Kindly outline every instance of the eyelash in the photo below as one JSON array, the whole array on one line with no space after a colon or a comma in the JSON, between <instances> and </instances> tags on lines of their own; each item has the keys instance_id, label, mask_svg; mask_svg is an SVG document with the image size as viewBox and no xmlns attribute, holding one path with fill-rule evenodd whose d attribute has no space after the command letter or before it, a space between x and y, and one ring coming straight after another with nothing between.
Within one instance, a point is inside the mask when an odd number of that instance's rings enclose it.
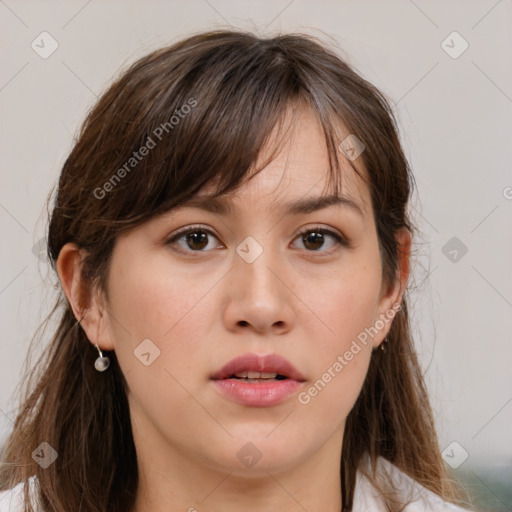
<instances>
[{"instance_id":1,"label":"eyelash","mask_svg":"<svg viewBox=\"0 0 512 512\"><path fill-rule=\"evenodd\" d=\"M306 228L298 233L296 239L309 233L313 232L331 236L335 240L337 245L347 248L351 247L350 241L337 233L328 229L318 226L316 227L312 227ZM177 241L185 235L197 232L202 232L217 238L215 234L211 230L199 225L194 225L182 229L170 236L165 242L166 245L176 244ZM326 251L316 251L314 250L310 251L306 250L306 252L313 253L324 254L328 255L337 250L337 248ZM184 250L180 247L180 251L188 253L194 253L209 252L202 250L197 251L189 250Z\"/></svg>"}]
</instances>

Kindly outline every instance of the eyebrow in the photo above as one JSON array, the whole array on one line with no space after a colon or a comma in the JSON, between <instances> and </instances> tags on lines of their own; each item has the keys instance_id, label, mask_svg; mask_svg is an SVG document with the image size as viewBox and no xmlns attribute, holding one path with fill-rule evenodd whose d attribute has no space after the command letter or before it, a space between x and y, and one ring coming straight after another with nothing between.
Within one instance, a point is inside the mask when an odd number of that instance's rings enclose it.
<instances>
[{"instance_id":1,"label":"eyebrow","mask_svg":"<svg viewBox=\"0 0 512 512\"><path fill-rule=\"evenodd\" d=\"M364 218L364 212L362 207L355 201L349 197L337 195L326 195L322 196L303 198L285 203L280 207L285 215L297 215L310 213L333 206L344 206L349 208L359 215ZM180 205L179 208L196 208L217 214L224 215L234 212L231 201L219 197L211 196L199 196L191 199Z\"/></svg>"}]
</instances>

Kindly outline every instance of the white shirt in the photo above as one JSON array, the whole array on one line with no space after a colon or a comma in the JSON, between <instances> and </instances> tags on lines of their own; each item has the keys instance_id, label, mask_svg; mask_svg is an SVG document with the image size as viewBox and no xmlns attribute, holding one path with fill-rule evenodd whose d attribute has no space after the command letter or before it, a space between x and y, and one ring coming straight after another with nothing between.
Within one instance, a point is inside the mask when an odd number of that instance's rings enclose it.
<instances>
[{"instance_id":1,"label":"white shirt","mask_svg":"<svg viewBox=\"0 0 512 512\"><path fill-rule=\"evenodd\" d=\"M403 510L403 512L470 512L467 510L449 503L419 484L388 461L380 457L378 461L378 471L386 470L397 484L397 488L402 490L402 496L410 502ZM356 478L356 482L352 512L387 512L383 499L367 477L358 471ZM0 492L0 512L23 512L23 482L8 490ZM30 480L31 487L36 481L34 475Z\"/></svg>"},{"instance_id":2,"label":"white shirt","mask_svg":"<svg viewBox=\"0 0 512 512\"><path fill-rule=\"evenodd\" d=\"M400 490L401 499L408 504L401 510L404 512L470 512L469 509L459 507L446 501L414 480L388 461L380 456L377 461L377 473L381 474L385 472L390 475L395 484L396 488ZM356 483L354 493L352 512L387 512L384 500L379 492L368 478L362 472L358 471L356 477Z\"/></svg>"}]
</instances>

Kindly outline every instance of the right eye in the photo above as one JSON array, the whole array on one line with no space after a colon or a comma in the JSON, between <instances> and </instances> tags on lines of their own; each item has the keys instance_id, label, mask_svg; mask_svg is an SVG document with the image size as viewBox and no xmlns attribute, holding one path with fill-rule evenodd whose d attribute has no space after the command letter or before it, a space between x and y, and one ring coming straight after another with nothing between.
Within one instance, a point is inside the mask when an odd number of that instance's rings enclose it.
<instances>
[{"instance_id":1,"label":"right eye","mask_svg":"<svg viewBox=\"0 0 512 512\"><path fill-rule=\"evenodd\" d=\"M170 236L170 238L166 240L166 245L176 245L178 249L184 252L206 252L204 249L209 246L209 238L210 236L217 239L211 231L201 226L189 226L178 231Z\"/></svg>"}]
</instances>

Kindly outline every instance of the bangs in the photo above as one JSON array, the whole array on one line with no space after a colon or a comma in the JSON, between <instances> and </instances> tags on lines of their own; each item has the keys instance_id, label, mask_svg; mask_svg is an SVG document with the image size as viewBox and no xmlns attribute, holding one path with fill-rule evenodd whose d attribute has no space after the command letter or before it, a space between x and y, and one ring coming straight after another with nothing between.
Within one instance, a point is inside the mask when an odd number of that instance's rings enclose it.
<instances>
[{"instance_id":1,"label":"bangs","mask_svg":"<svg viewBox=\"0 0 512 512\"><path fill-rule=\"evenodd\" d=\"M99 211L97 217L105 225L123 222L125 230L179 206L191 198L207 185L215 187L212 196L227 194L239 187L250 174L255 175L272 161L295 123L296 112L303 107L311 109L317 117L324 133L329 159L329 173L327 187L338 193L340 188L339 133L340 118L334 109L335 99L331 97L329 110L317 97L326 91L314 93L311 82L284 53L278 40L255 40L243 37L236 41L224 41L213 33L210 47L203 37L201 53L184 52L180 44L154 53L147 59L135 63L113 87L117 93L109 95L110 104L102 100L96 109L104 118L104 136L95 156L103 155L103 165L93 169L97 193L94 200ZM270 155L260 166L255 167L263 148L272 148ZM113 152L109 143L112 139L124 142ZM345 159L358 174L358 169Z\"/></svg>"}]
</instances>

